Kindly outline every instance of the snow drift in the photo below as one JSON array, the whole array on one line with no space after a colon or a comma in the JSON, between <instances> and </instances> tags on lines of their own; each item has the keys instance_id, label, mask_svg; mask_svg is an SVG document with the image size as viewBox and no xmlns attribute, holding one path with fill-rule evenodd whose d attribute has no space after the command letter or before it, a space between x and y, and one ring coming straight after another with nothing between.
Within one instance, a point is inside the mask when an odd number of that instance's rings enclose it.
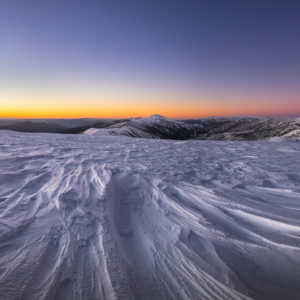
<instances>
[{"instance_id":1,"label":"snow drift","mask_svg":"<svg viewBox=\"0 0 300 300\"><path fill-rule=\"evenodd\" d=\"M26 134L7 132L0 132L0 299L232 299L298 299L300 294L300 165L296 164L300 153L300 142L226 142L204 141L175 141L92 136L84 135Z\"/></svg>"}]
</instances>

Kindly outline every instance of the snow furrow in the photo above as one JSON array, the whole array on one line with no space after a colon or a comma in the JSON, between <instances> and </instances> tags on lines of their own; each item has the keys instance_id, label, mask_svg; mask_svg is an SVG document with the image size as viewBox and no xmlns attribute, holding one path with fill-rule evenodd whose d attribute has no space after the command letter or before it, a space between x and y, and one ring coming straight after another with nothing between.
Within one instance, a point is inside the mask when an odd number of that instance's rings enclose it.
<instances>
[{"instance_id":1,"label":"snow furrow","mask_svg":"<svg viewBox=\"0 0 300 300\"><path fill-rule=\"evenodd\" d=\"M45 134L26 134L1 132L1 138L0 192L0 299L211 299L283 299L296 299L300 294L300 192L297 182L300 169L295 163L300 153L299 143L189 141L183 142L135 139L120 137L69 136Z\"/></svg>"}]
</instances>

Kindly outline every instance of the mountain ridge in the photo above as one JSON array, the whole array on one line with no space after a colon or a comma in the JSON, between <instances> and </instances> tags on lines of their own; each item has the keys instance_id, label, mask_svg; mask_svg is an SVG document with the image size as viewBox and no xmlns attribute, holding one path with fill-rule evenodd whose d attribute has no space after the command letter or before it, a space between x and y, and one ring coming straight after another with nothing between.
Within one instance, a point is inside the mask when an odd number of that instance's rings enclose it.
<instances>
[{"instance_id":1,"label":"mountain ridge","mask_svg":"<svg viewBox=\"0 0 300 300\"><path fill-rule=\"evenodd\" d=\"M108 124L101 124L101 126L95 124L79 133L97 135L127 136L139 138L151 138L166 139L185 140L189 139L218 140L257 140L275 137L300 137L300 122L297 120L285 120L273 118L246 117L236 118L208 118L196 120L172 120L159 115L154 115L147 118L141 118L125 119Z\"/></svg>"},{"instance_id":2,"label":"mountain ridge","mask_svg":"<svg viewBox=\"0 0 300 300\"><path fill-rule=\"evenodd\" d=\"M0 129L24 132L39 132L69 134L83 134L101 136L126 136L136 138L169 139L174 140L187 140L191 139L212 140L258 140L279 137L300 138L300 118L290 118L252 117L217 117L197 119L193 119L177 120L168 118L158 114L155 114L146 118L141 117L135 118L111 119L85 119L63 120L59 119L55 120L20 120L16 121L10 120L8 124L6 120L0 120Z\"/></svg>"}]
</instances>

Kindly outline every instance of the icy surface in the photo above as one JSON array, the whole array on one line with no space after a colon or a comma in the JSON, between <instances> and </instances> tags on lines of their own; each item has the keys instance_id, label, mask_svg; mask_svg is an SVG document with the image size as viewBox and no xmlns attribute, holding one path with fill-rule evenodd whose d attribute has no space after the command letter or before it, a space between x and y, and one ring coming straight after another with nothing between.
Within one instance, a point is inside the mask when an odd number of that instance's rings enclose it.
<instances>
[{"instance_id":1,"label":"icy surface","mask_svg":"<svg viewBox=\"0 0 300 300\"><path fill-rule=\"evenodd\" d=\"M88 135L29 134L1 131L0 139L0 299L226 299L300 299L300 143L292 139L287 142L283 139L272 142L188 141L174 141Z\"/></svg>"}]
</instances>

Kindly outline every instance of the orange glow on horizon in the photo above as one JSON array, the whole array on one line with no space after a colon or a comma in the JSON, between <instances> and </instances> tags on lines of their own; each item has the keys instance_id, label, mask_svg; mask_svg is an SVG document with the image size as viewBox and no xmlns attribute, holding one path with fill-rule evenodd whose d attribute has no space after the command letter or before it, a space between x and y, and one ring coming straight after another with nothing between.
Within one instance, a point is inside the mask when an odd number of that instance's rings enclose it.
<instances>
[{"instance_id":1,"label":"orange glow on horizon","mask_svg":"<svg viewBox=\"0 0 300 300\"><path fill-rule=\"evenodd\" d=\"M28 108L2 109L0 105L0 118L40 119L47 118L62 118L66 119L79 118L120 118L143 117L147 117L153 114L160 114L169 118L180 119L189 118L194 119L213 116L250 116L293 115L300 114L300 110L296 111L291 107L274 107L271 109L268 107L243 107L219 105L203 106L200 105L196 108L189 108L176 106L172 107L120 107L116 108L112 107L99 107L85 108L81 107L65 108Z\"/></svg>"},{"instance_id":2,"label":"orange glow on horizon","mask_svg":"<svg viewBox=\"0 0 300 300\"><path fill-rule=\"evenodd\" d=\"M285 103L276 97L263 97L259 95L210 95L204 95L200 96L194 95L173 94L165 95L145 93L131 93L120 95L108 93L100 96L96 94L83 95L83 93L73 94L67 93L59 95L59 92L49 93L45 93L42 97L42 93L29 93L25 91L22 95L19 91L15 94L11 93L0 93L0 114L0 118L20 118L24 119L53 118L118 118L147 117L153 114L160 114L167 117L178 119L189 118L194 119L212 116L245 116L300 115L300 103L296 98L292 98ZM5 102L1 99L8 99Z\"/></svg>"},{"instance_id":3,"label":"orange glow on horizon","mask_svg":"<svg viewBox=\"0 0 300 300\"><path fill-rule=\"evenodd\" d=\"M105 85L104 83L97 85L93 83L89 84L84 81L80 83L76 82L67 84L63 80L61 85L49 84L50 85L17 84L0 87L0 118L94 118L116 118L147 117L153 114L160 114L167 117L176 119L189 118L194 119L212 116L248 116L293 115L300 114L300 108L299 93L286 93L282 94L271 91L267 93L262 91L228 90L221 90L209 91L201 88L195 90L179 88L175 86L163 88L136 84Z\"/></svg>"}]
</instances>

